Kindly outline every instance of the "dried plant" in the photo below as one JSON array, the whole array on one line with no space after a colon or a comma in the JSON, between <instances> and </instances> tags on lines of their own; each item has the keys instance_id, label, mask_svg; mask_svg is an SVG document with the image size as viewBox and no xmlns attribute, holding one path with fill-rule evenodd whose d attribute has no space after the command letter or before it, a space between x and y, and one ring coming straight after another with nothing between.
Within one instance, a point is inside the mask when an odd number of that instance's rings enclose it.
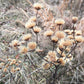
<instances>
[{"instance_id":1,"label":"dried plant","mask_svg":"<svg viewBox=\"0 0 84 84\"><path fill-rule=\"evenodd\" d=\"M58 84L60 80L60 84L61 82L61 77L64 76L71 75L73 74L69 71L76 71L73 69L77 69L78 72L78 66L81 67L80 64L81 66L84 62L82 60L82 62L77 64L76 57L76 50L82 42L83 44L84 42L84 38L82 34L83 34L81 30L78 30L77 26L78 24L78 17L74 16L71 19L70 17L71 22L70 27L72 29L66 29L65 26L66 22L64 18L63 17L63 12L67 6L67 4L65 3L66 0L64 0L64 3L61 4L58 8L60 12L60 17L55 17L52 12L52 11L48 9L47 4L42 4L44 3L43 0L41 4L41 2L32 4L29 0L26 1L29 3L30 3L31 7L32 16L27 15L27 13L22 9L21 9L23 13L28 19L29 20L25 22L17 21L16 22L21 24L22 25L23 25L25 32L23 32L19 38L16 38L9 43L9 46L11 50L13 49L14 51L12 56L11 57L7 57L5 61L2 58L0 61L1 61L0 66L0 81L2 81L7 84L47 84ZM72 82L69 84L72 84L74 78L68 80ZM79 79L74 79L78 82L80 82ZM70 1L68 0L67 0L68 3ZM66 4L65 6L63 5ZM78 65L73 65L76 64ZM41 78L42 76L42 80ZM61 83L63 84L63 82ZM77 73L76 74L77 76Z\"/></svg>"}]
</instances>

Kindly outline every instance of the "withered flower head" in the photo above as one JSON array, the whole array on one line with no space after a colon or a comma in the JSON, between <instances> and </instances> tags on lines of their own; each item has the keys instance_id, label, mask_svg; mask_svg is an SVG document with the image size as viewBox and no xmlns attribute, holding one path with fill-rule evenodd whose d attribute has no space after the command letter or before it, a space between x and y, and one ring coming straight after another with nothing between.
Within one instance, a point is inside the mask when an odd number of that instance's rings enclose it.
<instances>
[{"instance_id":1,"label":"withered flower head","mask_svg":"<svg viewBox=\"0 0 84 84\"><path fill-rule=\"evenodd\" d=\"M7 68L5 68L4 67L3 72L7 72Z\"/></svg>"},{"instance_id":2,"label":"withered flower head","mask_svg":"<svg viewBox=\"0 0 84 84\"><path fill-rule=\"evenodd\" d=\"M81 42L83 42L83 37L81 36L77 36L76 35L75 40L80 43Z\"/></svg>"},{"instance_id":3,"label":"withered flower head","mask_svg":"<svg viewBox=\"0 0 84 84\"><path fill-rule=\"evenodd\" d=\"M63 51L64 47L62 44L59 44L58 46L61 51Z\"/></svg>"},{"instance_id":4,"label":"withered flower head","mask_svg":"<svg viewBox=\"0 0 84 84\"><path fill-rule=\"evenodd\" d=\"M33 7L37 10L39 10L44 6L42 4L38 3L34 3Z\"/></svg>"},{"instance_id":5,"label":"withered flower head","mask_svg":"<svg viewBox=\"0 0 84 84\"><path fill-rule=\"evenodd\" d=\"M10 73L15 73L16 71L13 66L10 71L12 72Z\"/></svg>"},{"instance_id":6,"label":"withered flower head","mask_svg":"<svg viewBox=\"0 0 84 84\"><path fill-rule=\"evenodd\" d=\"M62 25L66 22L64 20L60 18L60 19L55 20L55 23L58 25Z\"/></svg>"},{"instance_id":7,"label":"withered flower head","mask_svg":"<svg viewBox=\"0 0 84 84\"><path fill-rule=\"evenodd\" d=\"M11 43L12 46L14 47L19 46L19 41L17 40L13 40Z\"/></svg>"},{"instance_id":8,"label":"withered flower head","mask_svg":"<svg viewBox=\"0 0 84 84\"><path fill-rule=\"evenodd\" d=\"M71 30L67 29L63 31L69 35L71 34Z\"/></svg>"},{"instance_id":9,"label":"withered flower head","mask_svg":"<svg viewBox=\"0 0 84 84\"><path fill-rule=\"evenodd\" d=\"M57 31L55 34L58 39L61 39L65 37L67 35L62 31Z\"/></svg>"},{"instance_id":10,"label":"withered flower head","mask_svg":"<svg viewBox=\"0 0 84 84\"><path fill-rule=\"evenodd\" d=\"M17 63L16 62L16 59L12 59L13 64Z\"/></svg>"},{"instance_id":11,"label":"withered flower head","mask_svg":"<svg viewBox=\"0 0 84 84\"><path fill-rule=\"evenodd\" d=\"M49 69L51 67L50 63L43 62L45 63L42 64L44 70L45 69Z\"/></svg>"},{"instance_id":12,"label":"withered flower head","mask_svg":"<svg viewBox=\"0 0 84 84\"><path fill-rule=\"evenodd\" d=\"M2 62L1 61L0 66L4 66L6 64Z\"/></svg>"},{"instance_id":13,"label":"withered flower head","mask_svg":"<svg viewBox=\"0 0 84 84\"><path fill-rule=\"evenodd\" d=\"M27 23L26 21L25 28L29 29L34 27L36 24L36 23L32 21L28 21Z\"/></svg>"},{"instance_id":14,"label":"withered flower head","mask_svg":"<svg viewBox=\"0 0 84 84\"><path fill-rule=\"evenodd\" d=\"M72 23L76 24L75 23L77 22L78 18L79 17L73 16L72 19Z\"/></svg>"},{"instance_id":15,"label":"withered flower head","mask_svg":"<svg viewBox=\"0 0 84 84\"><path fill-rule=\"evenodd\" d=\"M25 54L28 52L28 48L24 46L20 46L19 49L20 49L20 53Z\"/></svg>"},{"instance_id":16,"label":"withered flower head","mask_svg":"<svg viewBox=\"0 0 84 84\"><path fill-rule=\"evenodd\" d=\"M32 16L29 20L29 21L34 22L36 21L36 16Z\"/></svg>"},{"instance_id":17,"label":"withered flower head","mask_svg":"<svg viewBox=\"0 0 84 84\"><path fill-rule=\"evenodd\" d=\"M51 38L52 42L58 43L56 42L58 42L58 38L56 36L52 36Z\"/></svg>"},{"instance_id":18,"label":"withered flower head","mask_svg":"<svg viewBox=\"0 0 84 84\"><path fill-rule=\"evenodd\" d=\"M70 39L74 39L73 35L68 35L67 37Z\"/></svg>"},{"instance_id":19,"label":"withered flower head","mask_svg":"<svg viewBox=\"0 0 84 84\"><path fill-rule=\"evenodd\" d=\"M53 62L57 61L57 59L56 52L54 51L49 51L47 55L49 56L49 61Z\"/></svg>"},{"instance_id":20,"label":"withered flower head","mask_svg":"<svg viewBox=\"0 0 84 84\"><path fill-rule=\"evenodd\" d=\"M14 70L19 71L21 69L18 67Z\"/></svg>"},{"instance_id":21,"label":"withered flower head","mask_svg":"<svg viewBox=\"0 0 84 84\"><path fill-rule=\"evenodd\" d=\"M35 33L39 33L41 30L41 28L37 26L36 25L33 29Z\"/></svg>"},{"instance_id":22,"label":"withered flower head","mask_svg":"<svg viewBox=\"0 0 84 84\"><path fill-rule=\"evenodd\" d=\"M70 52L70 48L68 46L65 50L68 52Z\"/></svg>"},{"instance_id":23,"label":"withered flower head","mask_svg":"<svg viewBox=\"0 0 84 84\"><path fill-rule=\"evenodd\" d=\"M8 57L8 61L11 61L13 59L9 58Z\"/></svg>"},{"instance_id":24,"label":"withered flower head","mask_svg":"<svg viewBox=\"0 0 84 84\"><path fill-rule=\"evenodd\" d=\"M33 49L32 50L36 48L37 45L36 42L29 42L28 45L29 49Z\"/></svg>"},{"instance_id":25,"label":"withered flower head","mask_svg":"<svg viewBox=\"0 0 84 84\"><path fill-rule=\"evenodd\" d=\"M56 61L59 63L63 66L64 66L66 62L63 58L60 58Z\"/></svg>"},{"instance_id":26,"label":"withered flower head","mask_svg":"<svg viewBox=\"0 0 84 84\"><path fill-rule=\"evenodd\" d=\"M82 35L82 31L80 30L76 31L75 33L77 36Z\"/></svg>"},{"instance_id":27,"label":"withered flower head","mask_svg":"<svg viewBox=\"0 0 84 84\"><path fill-rule=\"evenodd\" d=\"M46 36L51 37L49 36L53 35L54 32L52 30L48 30L43 34Z\"/></svg>"},{"instance_id":28,"label":"withered flower head","mask_svg":"<svg viewBox=\"0 0 84 84\"><path fill-rule=\"evenodd\" d=\"M25 41L27 41L33 36L31 34L27 34L25 35L24 35L22 39Z\"/></svg>"},{"instance_id":29,"label":"withered flower head","mask_svg":"<svg viewBox=\"0 0 84 84\"><path fill-rule=\"evenodd\" d=\"M64 46L71 46L73 42L71 41L73 40L66 39L63 43Z\"/></svg>"}]
</instances>

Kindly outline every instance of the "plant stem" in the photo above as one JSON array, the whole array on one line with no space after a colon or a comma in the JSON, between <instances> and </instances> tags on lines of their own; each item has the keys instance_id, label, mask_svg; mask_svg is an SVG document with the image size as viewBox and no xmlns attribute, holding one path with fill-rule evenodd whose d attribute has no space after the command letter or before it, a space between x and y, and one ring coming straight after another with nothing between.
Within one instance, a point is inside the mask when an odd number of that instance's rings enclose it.
<instances>
[{"instance_id":1,"label":"plant stem","mask_svg":"<svg viewBox=\"0 0 84 84\"><path fill-rule=\"evenodd\" d=\"M36 42L38 46L38 34L36 34Z\"/></svg>"},{"instance_id":2,"label":"plant stem","mask_svg":"<svg viewBox=\"0 0 84 84\"><path fill-rule=\"evenodd\" d=\"M59 66L60 65L56 66L55 64L55 73L53 75L53 79L54 79L52 84L55 84L57 75L57 70Z\"/></svg>"},{"instance_id":3,"label":"plant stem","mask_svg":"<svg viewBox=\"0 0 84 84\"><path fill-rule=\"evenodd\" d=\"M55 48L55 43L53 41L53 52Z\"/></svg>"}]
</instances>

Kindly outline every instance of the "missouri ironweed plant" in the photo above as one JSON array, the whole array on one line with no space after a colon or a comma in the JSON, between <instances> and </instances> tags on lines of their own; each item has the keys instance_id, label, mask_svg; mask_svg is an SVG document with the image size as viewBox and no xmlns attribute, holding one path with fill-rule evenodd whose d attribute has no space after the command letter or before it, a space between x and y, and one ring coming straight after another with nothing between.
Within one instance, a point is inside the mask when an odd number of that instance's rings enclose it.
<instances>
[{"instance_id":1,"label":"missouri ironweed plant","mask_svg":"<svg viewBox=\"0 0 84 84\"><path fill-rule=\"evenodd\" d=\"M10 58L8 56L5 62L1 62L0 65L0 72L2 72L0 75L4 75L0 80L3 81L3 80L8 82L7 84L45 84L45 83L41 83L46 80L46 83L47 84L56 84L60 79L60 77L64 75L63 71L61 70L68 68L69 64L71 70L71 65L73 65L75 56L76 58L74 51L75 53L76 47L77 47L81 44L80 43L84 42L84 37L82 36L82 32L81 30L77 30L77 26L78 17L74 16L72 18L72 24L71 29L66 29L64 28L66 23L65 19L64 19L60 17L58 18L54 17L53 13L49 10L48 11L47 5L43 5L42 3L33 3L35 4L31 4L31 10L32 10L30 15L31 15L24 24L24 29L25 31L19 36L10 42L9 45L12 53L12 48L15 49L13 53ZM39 77L42 75L45 78L43 79L40 80ZM27 14L24 10L24 15L25 13L27 17ZM39 74L37 73L41 73L41 75L37 75ZM65 70L65 74L67 71L68 70ZM36 81L41 81L40 83ZM45 72L47 73L49 74L45 74ZM30 1L29 3L31 3ZM7 80L6 78L7 76ZM49 80L49 83L48 82Z\"/></svg>"}]
</instances>

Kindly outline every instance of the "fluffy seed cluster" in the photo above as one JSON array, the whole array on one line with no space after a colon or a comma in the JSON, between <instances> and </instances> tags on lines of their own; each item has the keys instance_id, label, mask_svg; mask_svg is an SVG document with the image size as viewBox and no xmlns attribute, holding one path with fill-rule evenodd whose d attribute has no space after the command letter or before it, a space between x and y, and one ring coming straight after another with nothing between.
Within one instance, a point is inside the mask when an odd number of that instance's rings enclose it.
<instances>
[{"instance_id":1,"label":"fluffy seed cluster","mask_svg":"<svg viewBox=\"0 0 84 84\"><path fill-rule=\"evenodd\" d=\"M27 41L33 36L31 34L27 34L25 35L24 35L22 39L25 41Z\"/></svg>"},{"instance_id":2,"label":"fluffy seed cluster","mask_svg":"<svg viewBox=\"0 0 84 84\"><path fill-rule=\"evenodd\" d=\"M41 30L41 28L37 26L36 25L33 29L33 30L35 33L39 33Z\"/></svg>"},{"instance_id":3,"label":"fluffy seed cluster","mask_svg":"<svg viewBox=\"0 0 84 84\"><path fill-rule=\"evenodd\" d=\"M47 55L48 55L49 59L49 61L53 62L57 61L56 52L54 51L49 51Z\"/></svg>"},{"instance_id":4,"label":"fluffy seed cluster","mask_svg":"<svg viewBox=\"0 0 84 84\"><path fill-rule=\"evenodd\" d=\"M33 49L32 50L36 48L37 45L36 42L29 42L28 45L29 49Z\"/></svg>"},{"instance_id":5,"label":"fluffy seed cluster","mask_svg":"<svg viewBox=\"0 0 84 84\"><path fill-rule=\"evenodd\" d=\"M55 20L55 23L58 25L62 25L66 22L64 20L60 18L60 19Z\"/></svg>"},{"instance_id":6,"label":"fluffy seed cluster","mask_svg":"<svg viewBox=\"0 0 84 84\"><path fill-rule=\"evenodd\" d=\"M57 43L58 42L58 38L56 36L52 36L51 39L53 42Z\"/></svg>"},{"instance_id":7,"label":"fluffy seed cluster","mask_svg":"<svg viewBox=\"0 0 84 84\"><path fill-rule=\"evenodd\" d=\"M72 41L68 39L64 41L63 44L65 46L71 46L72 45Z\"/></svg>"},{"instance_id":8,"label":"fluffy seed cluster","mask_svg":"<svg viewBox=\"0 0 84 84\"><path fill-rule=\"evenodd\" d=\"M81 36L77 36L76 35L75 40L80 43L81 42L83 42L83 37Z\"/></svg>"},{"instance_id":9,"label":"fluffy seed cluster","mask_svg":"<svg viewBox=\"0 0 84 84\"><path fill-rule=\"evenodd\" d=\"M59 63L63 66L64 66L66 62L63 58L59 58L58 60L58 64Z\"/></svg>"},{"instance_id":10,"label":"fluffy seed cluster","mask_svg":"<svg viewBox=\"0 0 84 84\"><path fill-rule=\"evenodd\" d=\"M71 35L71 30L67 29L63 31L65 32L65 33L69 35Z\"/></svg>"},{"instance_id":11,"label":"fluffy seed cluster","mask_svg":"<svg viewBox=\"0 0 84 84\"><path fill-rule=\"evenodd\" d=\"M26 21L25 28L29 29L34 27L36 24L36 23L32 21L28 21L27 23Z\"/></svg>"},{"instance_id":12,"label":"fluffy seed cluster","mask_svg":"<svg viewBox=\"0 0 84 84\"><path fill-rule=\"evenodd\" d=\"M75 33L77 36L82 35L82 31L80 30L76 31Z\"/></svg>"},{"instance_id":13,"label":"fluffy seed cluster","mask_svg":"<svg viewBox=\"0 0 84 84\"><path fill-rule=\"evenodd\" d=\"M74 16L73 18L72 16L72 23L76 24L75 23L77 22L78 18L78 17Z\"/></svg>"},{"instance_id":14,"label":"fluffy seed cluster","mask_svg":"<svg viewBox=\"0 0 84 84\"><path fill-rule=\"evenodd\" d=\"M58 39L61 39L65 37L67 35L62 31L57 31L55 34Z\"/></svg>"},{"instance_id":15,"label":"fluffy seed cluster","mask_svg":"<svg viewBox=\"0 0 84 84\"><path fill-rule=\"evenodd\" d=\"M49 69L51 67L50 63L43 62L45 63L42 64L44 70L45 69Z\"/></svg>"},{"instance_id":16,"label":"fluffy seed cluster","mask_svg":"<svg viewBox=\"0 0 84 84\"><path fill-rule=\"evenodd\" d=\"M44 35L49 37L53 35L54 32L51 30L49 30L45 32Z\"/></svg>"},{"instance_id":17,"label":"fluffy seed cluster","mask_svg":"<svg viewBox=\"0 0 84 84\"><path fill-rule=\"evenodd\" d=\"M39 3L35 3L33 6L36 10L40 10L43 6L43 5Z\"/></svg>"},{"instance_id":18,"label":"fluffy seed cluster","mask_svg":"<svg viewBox=\"0 0 84 84\"><path fill-rule=\"evenodd\" d=\"M31 22L35 22L36 20L36 16L32 16L29 20Z\"/></svg>"},{"instance_id":19,"label":"fluffy seed cluster","mask_svg":"<svg viewBox=\"0 0 84 84\"><path fill-rule=\"evenodd\" d=\"M19 50L20 48L20 53L25 54L28 52L28 48L24 46L20 46Z\"/></svg>"},{"instance_id":20,"label":"fluffy seed cluster","mask_svg":"<svg viewBox=\"0 0 84 84\"><path fill-rule=\"evenodd\" d=\"M19 41L17 40L13 40L11 43L12 46L15 47L19 45Z\"/></svg>"}]
</instances>

